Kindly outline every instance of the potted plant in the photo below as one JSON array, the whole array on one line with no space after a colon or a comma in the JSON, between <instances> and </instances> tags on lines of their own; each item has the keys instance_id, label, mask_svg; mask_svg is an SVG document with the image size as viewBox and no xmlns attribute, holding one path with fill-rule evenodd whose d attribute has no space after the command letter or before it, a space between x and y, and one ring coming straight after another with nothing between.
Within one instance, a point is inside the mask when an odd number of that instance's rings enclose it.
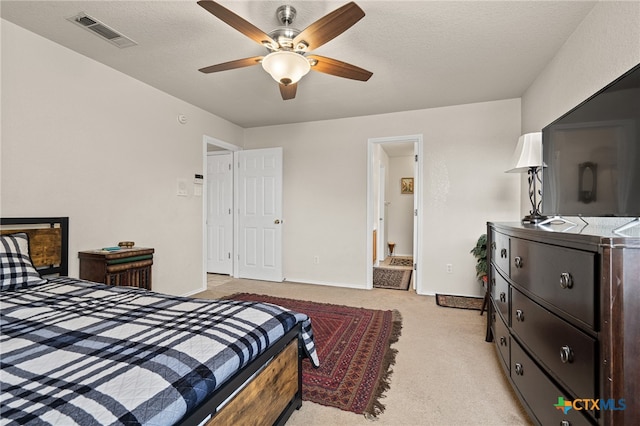
<instances>
[{"instance_id":1,"label":"potted plant","mask_svg":"<svg viewBox=\"0 0 640 426\"><path fill-rule=\"evenodd\" d=\"M487 267L488 269L487 260L487 234L482 234L478 239L474 248L470 252L477 260L476 266L475 266L477 278L485 282L487 281Z\"/></svg>"}]
</instances>

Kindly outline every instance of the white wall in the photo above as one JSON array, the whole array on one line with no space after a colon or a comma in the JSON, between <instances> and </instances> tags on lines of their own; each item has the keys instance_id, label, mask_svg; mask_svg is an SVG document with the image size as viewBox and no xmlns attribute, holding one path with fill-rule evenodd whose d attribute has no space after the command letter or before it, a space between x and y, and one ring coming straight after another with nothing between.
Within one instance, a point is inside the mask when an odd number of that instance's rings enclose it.
<instances>
[{"instance_id":1,"label":"white wall","mask_svg":"<svg viewBox=\"0 0 640 426\"><path fill-rule=\"evenodd\" d=\"M522 133L538 131L595 93L603 87L640 62L640 2L607 2L598 3L536 79L522 97Z\"/></svg>"},{"instance_id":2,"label":"white wall","mask_svg":"<svg viewBox=\"0 0 640 426\"><path fill-rule=\"evenodd\" d=\"M631 68L640 62L640 2L607 2L598 3L536 79L522 97L522 133L538 131L592 95ZM526 185L522 185L522 214L530 208ZM624 222L627 219L600 219L597 221Z\"/></svg>"},{"instance_id":3,"label":"white wall","mask_svg":"<svg viewBox=\"0 0 640 426\"><path fill-rule=\"evenodd\" d=\"M519 216L518 176L504 173L520 132L520 99L498 101L373 116L245 129L245 148L256 148L280 146L284 147L284 208L285 226L283 230L284 272L287 280L366 288L366 271L371 259L366 259L367 185L367 139L416 134L424 134L424 177L421 183L424 219L422 234L425 250L421 255L423 266L423 281L419 289L422 293L436 293L479 295L482 290L475 278L474 259L469 253L480 234L485 232L487 221L517 220ZM444 266L448 263L453 264L453 274L447 274ZM313 265L314 256L319 256L321 264Z\"/></svg>"},{"instance_id":4,"label":"white wall","mask_svg":"<svg viewBox=\"0 0 640 426\"><path fill-rule=\"evenodd\" d=\"M193 196L193 178L195 173L202 173L202 143L204 134L232 143L242 145L242 129L226 121L3 20L2 25L2 80L1 213L3 217L70 216L70 276L78 276L77 251L116 245L120 240L134 240L138 246L150 246L156 249L153 277L153 289L172 294L188 294L203 286L202 221L202 198ZM189 197L176 197L177 178L188 179ZM177 114L186 114L189 123L183 125L178 123Z\"/></svg>"},{"instance_id":5,"label":"white wall","mask_svg":"<svg viewBox=\"0 0 640 426\"><path fill-rule=\"evenodd\" d=\"M394 255L399 256L411 256L413 253L413 246L414 198L413 194L402 194L400 187L401 178L414 176L414 156L389 157L388 184L386 190L386 199L389 203L387 209L386 223L388 230L387 240L395 243Z\"/></svg>"}]
</instances>

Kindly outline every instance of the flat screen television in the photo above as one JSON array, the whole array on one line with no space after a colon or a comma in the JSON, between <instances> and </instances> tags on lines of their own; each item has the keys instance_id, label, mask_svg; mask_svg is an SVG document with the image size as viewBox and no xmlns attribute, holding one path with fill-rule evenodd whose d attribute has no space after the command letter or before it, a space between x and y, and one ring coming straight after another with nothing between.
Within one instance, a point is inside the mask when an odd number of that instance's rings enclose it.
<instances>
[{"instance_id":1,"label":"flat screen television","mask_svg":"<svg viewBox=\"0 0 640 426\"><path fill-rule=\"evenodd\" d=\"M583 216L587 217L604 216L640 217L640 63L626 73L542 130L543 170L542 213L547 216Z\"/></svg>"}]
</instances>

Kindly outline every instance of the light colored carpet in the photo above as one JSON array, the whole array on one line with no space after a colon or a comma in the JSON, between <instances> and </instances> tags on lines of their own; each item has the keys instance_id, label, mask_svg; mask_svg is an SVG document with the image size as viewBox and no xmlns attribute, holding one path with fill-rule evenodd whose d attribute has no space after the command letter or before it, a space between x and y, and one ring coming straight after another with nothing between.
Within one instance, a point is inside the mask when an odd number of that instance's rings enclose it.
<instances>
[{"instance_id":1,"label":"light colored carpet","mask_svg":"<svg viewBox=\"0 0 640 426\"><path fill-rule=\"evenodd\" d=\"M503 374L493 344L484 342L486 314L481 317L476 310L444 309L436 305L434 297L417 295L414 291L393 291L382 289L362 290L304 284L280 283L235 279L225 276L210 275L208 290L194 297L217 298L239 292L248 292L375 309L399 309L403 318L402 335L394 347L398 352L390 381L390 388L380 401L387 407L377 421L366 420L364 416L305 401L300 410L294 412L287 424L291 426L326 425L410 426L415 425L453 426L472 425L531 425Z\"/></svg>"}]
</instances>

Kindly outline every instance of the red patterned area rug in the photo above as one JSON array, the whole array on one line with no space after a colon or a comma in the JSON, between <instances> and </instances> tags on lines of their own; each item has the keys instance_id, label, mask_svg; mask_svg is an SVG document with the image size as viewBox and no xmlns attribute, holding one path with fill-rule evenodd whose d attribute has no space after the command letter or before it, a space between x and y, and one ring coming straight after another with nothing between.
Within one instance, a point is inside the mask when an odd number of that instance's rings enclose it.
<instances>
[{"instance_id":1,"label":"red patterned area rug","mask_svg":"<svg viewBox=\"0 0 640 426\"><path fill-rule=\"evenodd\" d=\"M227 299L267 302L306 314L311 318L316 348L320 362L320 368L314 369L307 358L303 362L303 399L317 403L364 415L369 418L374 418L385 410L380 400L389 386L389 381L397 350L390 347L398 340L401 333L401 315L397 310L389 311L375 310L297 300L245 293L239 293L228 297Z\"/></svg>"}]
</instances>

